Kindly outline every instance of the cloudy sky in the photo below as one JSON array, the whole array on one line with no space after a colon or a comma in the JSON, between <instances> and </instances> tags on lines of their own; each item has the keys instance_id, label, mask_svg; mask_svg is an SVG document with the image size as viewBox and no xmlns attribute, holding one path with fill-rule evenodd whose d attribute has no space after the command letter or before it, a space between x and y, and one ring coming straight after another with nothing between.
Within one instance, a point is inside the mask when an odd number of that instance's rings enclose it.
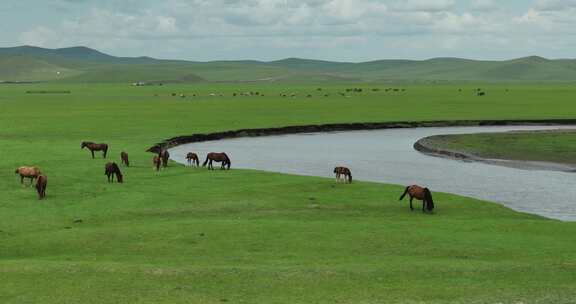
<instances>
[{"instance_id":1,"label":"cloudy sky","mask_svg":"<svg viewBox=\"0 0 576 304\"><path fill-rule=\"evenodd\" d=\"M82 45L120 56L145 56L190 60L245 59L273 60L289 57L299 57L353 62L390 58L425 59L435 57L461 57L479 59L507 59L531 55L538 55L551 58L576 58L576 0L280 0L13 0L0 0L0 46L32 45L52 48Z\"/></svg>"}]
</instances>

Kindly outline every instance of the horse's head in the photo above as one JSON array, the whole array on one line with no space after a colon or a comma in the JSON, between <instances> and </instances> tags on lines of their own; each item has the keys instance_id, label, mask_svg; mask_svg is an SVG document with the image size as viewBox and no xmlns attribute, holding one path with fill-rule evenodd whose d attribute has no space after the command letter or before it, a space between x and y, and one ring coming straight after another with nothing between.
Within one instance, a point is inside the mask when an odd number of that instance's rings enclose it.
<instances>
[{"instance_id":1,"label":"horse's head","mask_svg":"<svg viewBox=\"0 0 576 304\"><path fill-rule=\"evenodd\" d=\"M123 183L123 175L119 172L116 173L117 180L119 183Z\"/></svg>"},{"instance_id":2,"label":"horse's head","mask_svg":"<svg viewBox=\"0 0 576 304\"><path fill-rule=\"evenodd\" d=\"M81 145L81 149L85 148L88 144L88 142L82 142Z\"/></svg>"}]
</instances>

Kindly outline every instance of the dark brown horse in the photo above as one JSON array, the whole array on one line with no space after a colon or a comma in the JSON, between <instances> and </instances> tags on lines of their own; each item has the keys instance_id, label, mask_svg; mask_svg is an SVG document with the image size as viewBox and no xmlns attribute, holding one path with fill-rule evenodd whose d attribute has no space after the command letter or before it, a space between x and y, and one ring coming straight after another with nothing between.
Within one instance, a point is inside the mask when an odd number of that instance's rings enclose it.
<instances>
[{"instance_id":1,"label":"dark brown horse","mask_svg":"<svg viewBox=\"0 0 576 304\"><path fill-rule=\"evenodd\" d=\"M44 199L46 196L47 180L47 176L45 175L39 175L37 180L36 187L37 192L40 200Z\"/></svg>"},{"instance_id":2,"label":"dark brown horse","mask_svg":"<svg viewBox=\"0 0 576 304\"><path fill-rule=\"evenodd\" d=\"M21 180L21 184L25 184L24 183L23 181L25 177L30 179L30 185L32 185L33 181L41 175L41 172L39 168L35 167L30 167L22 166L24 167L20 167L15 170L15 173L20 175Z\"/></svg>"},{"instance_id":3,"label":"dark brown horse","mask_svg":"<svg viewBox=\"0 0 576 304\"><path fill-rule=\"evenodd\" d=\"M191 167L193 164L197 167L199 167L199 159L197 154L195 153L189 152L186 157L188 163Z\"/></svg>"},{"instance_id":4,"label":"dark brown horse","mask_svg":"<svg viewBox=\"0 0 576 304\"><path fill-rule=\"evenodd\" d=\"M117 181L119 183L123 183L123 176L118 165L114 162L108 162L105 166L105 174L108 178L108 182L113 182L114 178L114 175L116 175Z\"/></svg>"},{"instance_id":5,"label":"dark brown horse","mask_svg":"<svg viewBox=\"0 0 576 304\"><path fill-rule=\"evenodd\" d=\"M106 158L107 153L108 149L108 145L104 143L98 144L91 142L82 142L81 145L81 149L85 148L86 147L89 149L92 155L92 158L94 158L94 151L103 151L103 158Z\"/></svg>"},{"instance_id":6,"label":"dark brown horse","mask_svg":"<svg viewBox=\"0 0 576 304\"><path fill-rule=\"evenodd\" d=\"M157 170L155 171L159 171L162 163L162 160L160 156L157 155L153 157L153 165L154 165L153 167Z\"/></svg>"},{"instance_id":7,"label":"dark brown horse","mask_svg":"<svg viewBox=\"0 0 576 304\"><path fill-rule=\"evenodd\" d=\"M123 151L122 150L120 157L121 155L121 159L122 163L128 167L129 167L130 164L129 161L128 153L127 153Z\"/></svg>"},{"instance_id":8,"label":"dark brown horse","mask_svg":"<svg viewBox=\"0 0 576 304\"><path fill-rule=\"evenodd\" d=\"M221 169L225 169L227 167L228 171L230 169L231 163L231 162L228 156L223 152L219 153L211 152L212 153L208 153L205 162L203 163L203 167L205 167L208 163L208 169L214 170L213 165L213 161L217 162L221 162Z\"/></svg>"},{"instance_id":9,"label":"dark brown horse","mask_svg":"<svg viewBox=\"0 0 576 304\"><path fill-rule=\"evenodd\" d=\"M162 149L159 153L159 155L162 160L162 165L163 167L167 167L168 165L168 161L170 157L168 150L164 149Z\"/></svg>"},{"instance_id":10,"label":"dark brown horse","mask_svg":"<svg viewBox=\"0 0 576 304\"><path fill-rule=\"evenodd\" d=\"M338 182L342 181L350 183L352 183L352 175L350 169L349 169L345 167L336 167L333 172L336 174L336 181Z\"/></svg>"},{"instance_id":11,"label":"dark brown horse","mask_svg":"<svg viewBox=\"0 0 576 304\"><path fill-rule=\"evenodd\" d=\"M412 185L407 187L402 195L399 200L401 200L408 194L410 197L410 210L414 210L412 203L412 200L415 198L423 202L422 207L422 213L427 211L432 212L434 208L434 204L432 196L430 191L428 188L424 188L417 185Z\"/></svg>"}]
</instances>

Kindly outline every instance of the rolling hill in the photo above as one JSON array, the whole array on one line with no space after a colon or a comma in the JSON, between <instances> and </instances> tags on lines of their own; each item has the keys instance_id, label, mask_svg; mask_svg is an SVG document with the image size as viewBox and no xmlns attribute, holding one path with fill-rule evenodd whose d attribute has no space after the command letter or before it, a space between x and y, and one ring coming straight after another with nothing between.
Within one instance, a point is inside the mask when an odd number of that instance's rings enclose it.
<instances>
[{"instance_id":1,"label":"rolling hill","mask_svg":"<svg viewBox=\"0 0 576 304\"><path fill-rule=\"evenodd\" d=\"M163 60L146 57L116 57L85 47L75 47L56 49L50 49L28 46L0 48L0 81L53 81L81 83L106 82L179 82L183 83L208 81L217 82L263 82L280 81L291 82L326 81L357 82L383 82L406 81L426 82L431 81L534 82L569 82L576 81L576 60L568 59L552 60L535 56L503 61L486 61L455 58L437 58L426 60L382 60L358 63L336 62L295 58L289 58L272 62L252 61L226 61L198 62L179 60Z\"/></svg>"}]
</instances>

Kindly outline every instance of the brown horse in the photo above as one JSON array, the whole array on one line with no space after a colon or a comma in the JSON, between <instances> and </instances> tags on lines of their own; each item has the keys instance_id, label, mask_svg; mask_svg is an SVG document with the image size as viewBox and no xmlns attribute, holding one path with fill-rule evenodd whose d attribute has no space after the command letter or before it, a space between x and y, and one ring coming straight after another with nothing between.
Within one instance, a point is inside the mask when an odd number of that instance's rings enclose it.
<instances>
[{"instance_id":1,"label":"brown horse","mask_svg":"<svg viewBox=\"0 0 576 304\"><path fill-rule=\"evenodd\" d=\"M38 176L38 177L36 185L36 189L40 200L44 199L46 196L47 180L47 176L42 174Z\"/></svg>"},{"instance_id":2,"label":"brown horse","mask_svg":"<svg viewBox=\"0 0 576 304\"><path fill-rule=\"evenodd\" d=\"M197 167L199 167L199 159L197 154L195 153L189 152L186 157L188 163L191 167L193 164Z\"/></svg>"},{"instance_id":3,"label":"brown horse","mask_svg":"<svg viewBox=\"0 0 576 304\"><path fill-rule=\"evenodd\" d=\"M231 163L231 162L228 156L223 152L219 153L211 152L212 153L208 153L205 162L203 163L203 167L205 167L207 163L208 165L208 169L214 170L213 165L212 166L213 161L219 162L223 163L221 165L221 169L225 169L227 167L228 171L230 169Z\"/></svg>"},{"instance_id":4,"label":"brown horse","mask_svg":"<svg viewBox=\"0 0 576 304\"><path fill-rule=\"evenodd\" d=\"M94 158L94 151L103 151L103 158L106 158L107 153L108 149L108 145L104 143L98 144L91 142L82 142L81 145L81 149L83 149L86 147L89 149L92 155L92 158Z\"/></svg>"},{"instance_id":5,"label":"brown horse","mask_svg":"<svg viewBox=\"0 0 576 304\"><path fill-rule=\"evenodd\" d=\"M123 176L118 165L114 162L108 162L105 166L105 174L108 178L108 182L113 182L114 178L114 175L116 175L117 181L119 183L123 183Z\"/></svg>"},{"instance_id":6,"label":"brown horse","mask_svg":"<svg viewBox=\"0 0 576 304\"><path fill-rule=\"evenodd\" d=\"M129 167L130 163L129 165L129 160L128 153L127 153L123 151L122 150L121 155L120 153L122 163L128 167Z\"/></svg>"},{"instance_id":7,"label":"brown horse","mask_svg":"<svg viewBox=\"0 0 576 304\"><path fill-rule=\"evenodd\" d=\"M160 156L157 155L153 157L153 164L154 166L152 167L156 168L156 171L159 171L162 163L162 160Z\"/></svg>"},{"instance_id":8,"label":"brown horse","mask_svg":"<svg viewBox=\"0 0 576 304\"><path fill-rule=\"evenodd\" d=\"M434 204L432 196L430 191L428 188L424 188L417 185L412 185L407 187L402 195L399 200L401 200L408 194L410 197L410 210L414 210L412 203L412 200L415 198L423 202L422 207L422 213L427 211L432 212L434 208Z\"/></svg>"},{"instance_id":9,"label":"brown horse","mask_svg":"<svg viewBox=\"0 0 576 304\"><path fill-rule=\"evenodd\" d=\"M168 161L170 157L168 150L164 149L162 149L159 153L159 155L162 161L162 165L163 167L167 167L168 165Z\"/></svg>"},{"instance_id":10,"label":"brown horse","mask_svg":"<svg viewBox=\"0 0 576 304\"><path fill-rule=\"evenodd\" d=\"M20 167L15 170L15 174L19 174L21 179L21 184L25 183L23 182L24 178L30 178L30 184L31 186L33 182L41 173L40 169L36 167L30 167L22 166L24 167Z\"/></svg>"},{"instance_id":11,"label":"brown horse","mask_svg":"<svg viewBox=\"0 0 576 304\"><path fill-rule=\"evenodd\" d=\"M336 167L333 172L336 174L336 181L338 182L342 181L350 183L352 183L352 175L350 169L349 169L345 167Z\"/></svg>"}]
</instances>

